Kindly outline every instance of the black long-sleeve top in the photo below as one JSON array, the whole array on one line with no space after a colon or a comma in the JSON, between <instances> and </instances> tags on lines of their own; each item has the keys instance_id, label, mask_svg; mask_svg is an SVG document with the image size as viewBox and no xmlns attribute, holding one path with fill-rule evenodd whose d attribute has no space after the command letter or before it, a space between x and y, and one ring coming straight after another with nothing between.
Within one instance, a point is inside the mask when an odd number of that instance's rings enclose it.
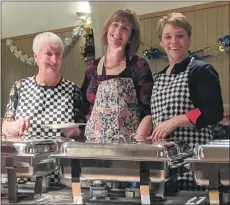
<instances>
[{"instance_id":1,"label":"black long-sleeve top","mask_svg":"<svg viewBox=\"0 0 230 205\"><path fill-rule=\"evenodd\" d=\"M223 102L220 84L219 76L217 72L212 65L199 60L194 60L190 69L188 76L188 85L190 93L190 97L194 107L199 109L200 113L198 115L194 108L193 118L196 117L195 124L198 129L207 125L212 125L222 120L223 116ZM189 57L180 63L175 64L170 74L179 74L180 72L184 72L190 61ZM168 66L162 70L159 74L166 73Z\"/></svg>"}]
</instances>

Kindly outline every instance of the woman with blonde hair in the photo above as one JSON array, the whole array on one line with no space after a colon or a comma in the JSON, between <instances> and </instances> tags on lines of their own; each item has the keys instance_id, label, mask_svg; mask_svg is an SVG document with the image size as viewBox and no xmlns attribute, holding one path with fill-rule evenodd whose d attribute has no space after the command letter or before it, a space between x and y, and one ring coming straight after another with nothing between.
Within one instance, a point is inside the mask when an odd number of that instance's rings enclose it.
<instances>
[{"instance_id":1,"label":"woman with blonde hair","mask_svg":"<svg viewBox=\"0 0 230 205\"><path fill-rule=\"evenodd\" d=\"M154 141L160 141L165 140L182 142L180 144L188 144L191 151L197 145L206 143L213 139L211 129L211 125L213 125L220 121L223 117L223 104L220 83L218 74L212 65L200 60L196 60L188 56L189 48L191 44L191 39L192 27L186 17L180 13L172 13L158 20L157 29L161 46L165 51L168 57L169 65L160 72L157 76L153 86L151 100L151 108L153 128L154 128L150 138ZM186 173L185 175L181 176L182 182L181 184L182 188L191 188L193 179L191 173ZM188 179L186 180L184 184L183 179Z\"/></svg>"}]
</instances>

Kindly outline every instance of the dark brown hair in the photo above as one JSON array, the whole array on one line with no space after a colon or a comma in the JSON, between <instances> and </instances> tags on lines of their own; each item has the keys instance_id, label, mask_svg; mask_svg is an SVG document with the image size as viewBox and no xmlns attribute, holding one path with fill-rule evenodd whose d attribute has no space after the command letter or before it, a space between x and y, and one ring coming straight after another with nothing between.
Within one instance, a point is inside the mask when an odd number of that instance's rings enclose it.
<instances>
[{"instance_id":1,"label":"dark brown hair","mask_svg":"<svg viewBox=\"0 0 230 205\"><path fill-rule=\"evenodd\" d=\"M118 21L123 21L127 20L128 22L132 24L132 28L131 35L129 41L129 42L126 46L126 53L130 55L135 55L138 51L140 44L140 26L138 18L135 12L132 11L128 9L122 9L118 10L109 17L105 23L101 33L101 43L105 45L106 46L108 45L107 36L108 30L111 24L115 21L120 22Z\"/></svg>"}]
</instances>

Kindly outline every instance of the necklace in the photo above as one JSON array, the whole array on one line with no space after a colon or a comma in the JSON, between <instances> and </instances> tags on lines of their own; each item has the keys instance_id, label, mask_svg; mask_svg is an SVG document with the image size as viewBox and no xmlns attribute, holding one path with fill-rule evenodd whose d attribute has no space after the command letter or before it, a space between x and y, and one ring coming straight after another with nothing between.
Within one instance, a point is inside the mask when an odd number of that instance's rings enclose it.
<instances>
[{"instance_id":1,"label":"necklace","mask_svg":"<svg viewBox=\"0 0 230 205\"><path fill-rule=\"evenodd\" d=\"M112 66L107 66L106 63L106 55L105 55L103 64L105 68L110 69L112 69L121 65L121 63L123 60L123 59L119 62Z\"/></svg>"}]
</instances>

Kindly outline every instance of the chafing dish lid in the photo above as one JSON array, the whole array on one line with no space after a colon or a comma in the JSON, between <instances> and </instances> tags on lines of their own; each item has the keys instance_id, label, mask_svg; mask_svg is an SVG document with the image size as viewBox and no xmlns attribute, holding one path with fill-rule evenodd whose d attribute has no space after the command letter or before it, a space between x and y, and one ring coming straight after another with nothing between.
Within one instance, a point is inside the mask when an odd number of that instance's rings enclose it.
<instances>
[{"instance_id":1,"label":"chafing dish lid","mask_svg":"<svg viewBox=\"0 0 230 205\"><path fill-rule=\"evenodd\" d=\"M32 153L43 152L48 149L56 149L56 145L57 146L55 142L51 140L35 140L37 141L31 140L24 140L22 141L16 140L12 141L2 141L1 146L1 153L21 153L19 154L26 153Z\"/></svg>"},{"instance_id":2,"label":"chafing dish lid","mask_svg":"<svg viewBox=\"0 0 230 205\"><path fill-rule=\"evenodd\" d=\"M54 154L50 155L55 157L78 158L83 158L93 159L91 158L100 159L108 159L127 160L131 160L129 159L140 161L138 160L142 160L155 161L157 158L160 161L164 159L167 161L170 160L167 153L167 147L174 146L176 145L170 142L166 142L149 144L116 144L112 143L110 144L94 143L86 142L88 143L76 142L67 142L62 144L60 151L57 155Z\"/></svg>"},{"instance_id":3,"label":"chafing dish lid","mask_svg":"<svg viewBox=\"0 0 230 205\"><path fill-rule=\"evenodd\" d=\"M191 158L187 160L189 161L204 162L208 161L206 162L229 162L229 140L215 140L204 145L200 145L195 148L194 151L194 155L193 159Z\"/></svg>"},{"instance_id":4,"label":"chafing dish lid","mask_svg":"<svg viewBox=\"0 0 230 205\"><path fill-rule=\"evenodd\" d=\"M215 140L208 143L208 144L213 145L229 145L229 140L225 139L227 140Z\"/></svg>"}]
</instances>

